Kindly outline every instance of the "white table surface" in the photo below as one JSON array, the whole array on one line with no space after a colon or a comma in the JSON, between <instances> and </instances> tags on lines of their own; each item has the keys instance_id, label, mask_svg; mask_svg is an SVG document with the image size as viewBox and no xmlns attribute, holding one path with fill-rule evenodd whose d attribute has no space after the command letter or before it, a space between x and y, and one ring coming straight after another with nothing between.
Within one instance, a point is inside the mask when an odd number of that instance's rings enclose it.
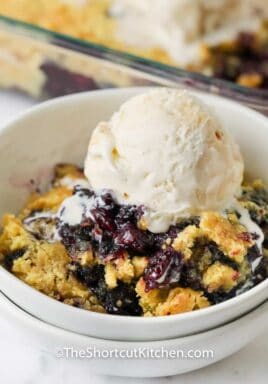
<instances>
[{"instance_id":1,"label":"white table surface","mask_svg":"<svg viewBox=\"0 0 268 384\"><path fill-rule=\"evenodd\" d=\"M103 376L96 376L84 368L82 369L76 361L59 359L46 353L33 348L21 341L17 330L13 328L5 320L4 314L0 314L0 360L1 364L0 379L0 383L7 384L70 384L82 383L107 384L117 384L126 383L130 384L151 383L162 384L171 383L169 384L177 383L190 384L194 383L203 384L223 384L227 383L244 384L250 383L262 384L267 383L268 371L268 330L249 345L238 353L222 361L201 370L179 376L169 378L153 379L128 379ZM18 96L12 93L0 92L0 126L13 118L21 112L34 104L31 100L22 96Z\"/></svg>"}]
</instances>

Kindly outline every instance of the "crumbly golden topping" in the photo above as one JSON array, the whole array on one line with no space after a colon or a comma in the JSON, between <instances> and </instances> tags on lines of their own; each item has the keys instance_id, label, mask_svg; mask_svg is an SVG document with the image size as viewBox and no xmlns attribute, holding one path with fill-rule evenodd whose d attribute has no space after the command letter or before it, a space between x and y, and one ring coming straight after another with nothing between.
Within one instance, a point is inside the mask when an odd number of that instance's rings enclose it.
<instances>
[{"instance_id":1,"label":"crumbly golden topping","mask_svg":"<svg viewBox=\"0 0 268 384\"><path fill-rule=\"evenodd\" d=\"M191 257L192 253L192 248L194 245L197 239L203 237L204 233L199 228L194 225L189 225L181 232L179 234L174 241L172 245L175 250L178 251L182 252L185 258L188 259Z\"/></svg>"},{"instance_id":2,"label":"crumbly golden topping","mask_svg":"<svg viewBox=\"0 0 268 384\"><path fill-rule=\"evenodd\" d=\"M198 309L204 308L210 305L209 301L204 297L202 291L194 291L193 289L180 287L174 288L170 290L160 289L154 289L148 292L147 292L145 288L145 284L142 277L137 284L136 291L140 298L139 300L145 314L145 316L163 316L175 314L192 311Z\"/></svg>"},{"instance_id":3,"label":"crumbly golden topping","mask_svg":"<svg viewBox=\"0 0 268 384\"><path fill-rule=\"evenodd\" d=\"M207 287L208 291L211 292L221 289L228 292L236 285L240 275L240 273L229 266L221 263L217 261L206 270L203 276L204 287Z\"/></svg>"},{"instance_id":4,"label":"crumbly golden topping","mask_svg":"<svg viewBox=\"0 0 268 384\"><path fill-rule=\"evenodd\" d=\"M25 249L23 256L14 261L12 267L12 272L19 278L31 286L46 294L59 300L80 298L85 299L89 299L90 295L88 290L69 273L68 266L70 262L70 258L67 253L64 246L60 243L55 243L51 244L46 242L36 240L24 229L21 221L12 215L5 215L3 223L3 231L0 238L0 252L2 255L7 252Z\"/></svg>"},{"instance_id":5,"label":"crumbly golden topping","mask_svg":"<svg viewBox=\"0 0 268 384\"><path fill-rule=\"evenodd\" d=\"M188 226L177 236L172 245L176 251L181 251L186 259L191 258L194 244L198 240L202 241L204 237L216 243L219 247L229 258L234 260L239 263L242 262L248 250L254 243L248 234L246 228L237 222L233 223L216 212L204 212L201 216L200 224L199 228L193 225Z\"/></svg>"},{"instance_id":6,"label":"crumbly golden topping","mask_svg":"<svg viewBox=\"0 0 268 384\"><path fill-rule=\"evenodd\" d=\"M218 213L214 212L206 212L201 215L200 228L206 236L217 244L224 253L237 262L240 263L242 262L248 250L254 243L248 235L247 231L245 227L239 224L233 224L228 220L223 217Z\"/></svg>"},{"instance_id":7,"label":"crumbly golden topping","mask_svg":"<svg viewBox=\"0 0 268 384\"><path fill-rule=\"evenodd\" d=\"M131 301L136 300L141 309L142 316L164 316L196 310L214 304L214 299L218 300L218 295L227 296L253 276L248 256L252 252L259 257L254 238L239 221L238 213L232 210L223 216L216 212L203 212L200 217L187 219L175 238L169 236L163 239L160 255L141 253L122 252L116 256L105 258L101 257L96 248L82 233L80 249L75 251L57 240L50 241L31 232L24 221L36 213L57 212L61 203L72 194L72 188L62 185L62 181L65 177L76 180L83 180L83 173L78 167L62 164L55 167L55 175L50 189L44 193L36 193L32 195L20 214L16 216L8 214L3 217L2 230L0 237L0 261L9 270L27 284L48 295L67 304L94 311L105 312L105 302L114 291L118 308L125 306L124 299L127 294L126 305L133 305ZM268 233L268 194L260 181L244 186L240 202L257 222L261 223L266 237ZM151 287L146 286L146 278L154 279L158 285ZM87 285L87 279L93 279L98 294ZM45 225L55 227L55 221ZM111 302L106 303L109 309ZM134 235L129 231L128 236ZM182 276L183 284L179 281ZM72 231L67 234L73 236Z\"/></svg>"},{"instance_id":8,"label":"crumbly golden topping","mask_svg":"<svg viewBox=\"0 0 268 384\"><path fill-rule=\"evenodd\" d=\"M116 19L112 18L109 13L109 9L111 4L111 0L91 0L80 6L69 3L65 3L60 0L11 0L0 2L0 14L25 22L37 25L43 28L71 36L91 42L104 45L117 50L125 51L166 63L172 63L171 59L165 51L157 47L144 50L131 46L127 46L116 38Z\"/></svg>"}]
</instances>

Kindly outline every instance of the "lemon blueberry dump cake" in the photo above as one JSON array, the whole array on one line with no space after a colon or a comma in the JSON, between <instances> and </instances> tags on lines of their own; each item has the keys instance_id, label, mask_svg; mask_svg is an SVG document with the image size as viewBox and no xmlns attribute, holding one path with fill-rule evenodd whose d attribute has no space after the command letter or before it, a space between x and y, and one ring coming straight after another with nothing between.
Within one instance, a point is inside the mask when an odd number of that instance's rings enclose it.
<instances>
[{"instance_id":1,"label":"lemon blueberry dump cake","mask_svg":"<svg viewBox=\"0 0 268 384\"><path fill-rule=\"evenodd\" d=\"M236 82L242 86L262 88L267 88L267 53L268 39L267 24L268 14L266 0L222 0L218 1L198 0L142 0L138 1L126 0L40 0L10 0L0 2L0 15L5 16L63 34L156 61L227 80ZM99 81L99 68L91 69L90 62L83 63L75 54L71 55L52 46L44 46L36 42L25 39L18 44L16 36L7 35L1 31L0 38L0 46L2 53L0 60L0 85L4 87L14 87L29 92L35 96L47 94L51 97L70 93L110 86L102 72L103 79ZM118 75L117 87L122 85Z\"/></svg>"},{"instance_id":2,"label":"lemon blueberry dump cake","mask_svg":"<svg viewBox=\"0 0 268 384\"><path fill-rule=\"evenodd\" d=\"M53 179L47 191L34 193L18 215L8 214L4 216L0 238L0 254L2 265L21 280L51 297L67 304L88 310L120 315L143 316L163 316L198 310L221 302L243 293L267 278L268 237L268 192L260 181L242 184L243 161L238 147L230 135L200 101L182 91L163 89L137 96L125 103L109 122L100 122L91 138L84 170L72 164L59 164L55 166Z\"/></svg>"}]
</instances>

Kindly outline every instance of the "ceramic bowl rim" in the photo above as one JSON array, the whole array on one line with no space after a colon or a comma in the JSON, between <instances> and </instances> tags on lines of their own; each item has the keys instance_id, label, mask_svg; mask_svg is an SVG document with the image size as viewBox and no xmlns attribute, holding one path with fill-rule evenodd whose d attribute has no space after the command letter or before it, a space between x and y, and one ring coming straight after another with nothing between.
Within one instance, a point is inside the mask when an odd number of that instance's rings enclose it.
<instances>
[{"instance_id":1,"label":"ceramic bowl rim","mask_svg":"<svg viewBox=\"0 0 268 384\"><path fill-rule=\"evenodd\" d=\"M205 308L194 311L169 316L145 317L121 316L110 314L87 311L83 309L70 306L60 302L38 291L25 283L0 266L0 273L6 273L11 278L15 279L27 289L34 291L36 295L40 295L48 300L63 306L72 313L78 313L79 310L87 313L89 318L97 319L109 316L110 322L119 321L125 325L133 325L152 322L161 324L164 323L168 324L174 322L179 318L180 320L189 321L196 318L204 316L208 316L217 312L223 311L227 308L235 306L246 301L266 288L268 298L268 278L256 286L245 292L235 297L218 304ZM123 95L132 95L150 90L153 87L130 87L119 89L109 89L92 91L60 97L55 99L44 102L29 109L28 111L20 113L17 117L0 128L0 136L8 131L16 130L17 124L34 116L60 107L64 104L69 105L80 101L86 99L90 100L96 98L110 97L115 93L119 93ZM226 104L230 110L239 108L242 114L253 116L257 120L267 125L267 138L268 136L268 119L264 115L245 106L241 105L234 101L226 99L220 96L211 95L201 92L189 92L195 95L201 94L209 100L216 100L220 104Z\"/></svg>"}]
</instances>

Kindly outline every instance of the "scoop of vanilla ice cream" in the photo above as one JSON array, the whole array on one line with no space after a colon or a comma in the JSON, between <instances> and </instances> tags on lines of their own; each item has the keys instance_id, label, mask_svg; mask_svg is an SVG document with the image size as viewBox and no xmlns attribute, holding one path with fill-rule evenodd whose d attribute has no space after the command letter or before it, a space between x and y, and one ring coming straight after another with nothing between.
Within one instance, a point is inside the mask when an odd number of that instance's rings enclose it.
<instances>
[{"instance_id":1,"label":"scoop of vanilla ice cream","mask_svg":"<svg viewBox=\"0 0 268 384\"><path fill-rule=\"evenodd\" d=\"M243 162L238 146L230 135L199 100L185 91L161 88L153 90L147 93L139 95L124 103L108 122L101 122L96 128L91 139L85 163L85 174L94 190L105 188L113 190L115 196L120 203L127 204L143 204L147 209L146 218L149 230L153 232L164 232L181 217L197 214L204 210L222 210L231 204L235 195L239 193L243 174Z\"/></svg>"}]
</instances>

